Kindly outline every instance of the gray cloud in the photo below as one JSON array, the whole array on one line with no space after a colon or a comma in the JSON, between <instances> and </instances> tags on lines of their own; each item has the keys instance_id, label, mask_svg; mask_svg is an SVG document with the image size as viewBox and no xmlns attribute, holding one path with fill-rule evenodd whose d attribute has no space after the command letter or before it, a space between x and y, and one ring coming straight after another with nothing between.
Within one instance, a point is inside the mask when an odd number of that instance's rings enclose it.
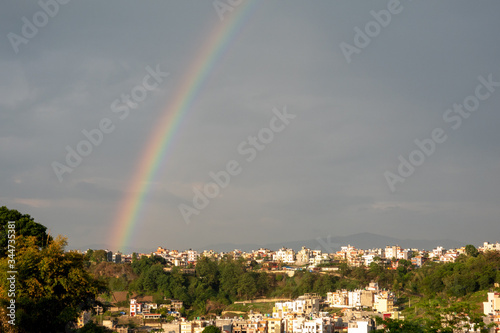
<instances>
[{"instance_id":1,"label":"gray cloud","mask_svg":"<svg viewBox=\"0 0 500 333\"><path fill-rule=\"evenodd\" d=\"M387 0L367 3L306 3L298 1L279 3L261 1L252 12L213 68L180 124L167 155L150 188L133 245L138 248L158 246L185 248L226 242L245 243L274 243L287 240L313 239L326 234L343 235L365 231L403 238L453 238L466 242L497 241L500 235L496 226L498 213L499 124L500 88L454 132L442 119L444 111L474 92L478 76L491 74L500 82L500 48L496 42L500 27L497 2L487 1L480 6L464 1L433 3L400 1L404 9L348 64L339 46L343 42L353 44L355 29L374 19L369 11L387 9ZM70 1L15 54L6 35L11 32L21 35L22 17L30 19L40 8L36 2L20 1L5 4L0 15L0 72L0 204L27 212L56 233L67 234L71 246L83 247L89 244L110 244L112 226L152 132L168 104L173 101L210 31L221 21L210 2L171 1L167 2ZM233 158L241 163L243 171L187 226L177 208L180 203L190 203L194 188L210 181L209 172L220 171ZM392 194L382 173L398 168L398 155L407 156L416 147L413 140L427 138L436 126L445 129L448 139ZM60 184L51 167L53 161L64 162L66 145L74 148L84 137L81 131L96 128L103 117L111 119L116 128ZM249 163L237 150L239 144L268 124L274 107L285 107L298 117ZM123 121L110 109L113 101L143 81L146 66L157 66L171 74Z\"/></svg>"}]
</instances>

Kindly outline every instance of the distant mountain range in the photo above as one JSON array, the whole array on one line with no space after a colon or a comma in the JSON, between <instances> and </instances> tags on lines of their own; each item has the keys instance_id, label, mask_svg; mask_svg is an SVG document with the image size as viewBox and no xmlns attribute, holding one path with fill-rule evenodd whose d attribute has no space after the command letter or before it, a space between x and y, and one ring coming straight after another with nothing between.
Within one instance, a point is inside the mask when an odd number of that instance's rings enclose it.
<instances>
[{"instance_id":1,"label":"distant mountain range","mask_svg":"<svg viewBox=\"0 0 500 333\"><path fill-rule=\"evenodd\" d=\"M244 251L249 251L261 248L266 248L272 250L276 250L285 247L294 249L296 251L300 250L302 246L312 249L319 249L325 252L331 252L340 250L341 246L352 245L359 249L384 248L389 245L398 245L404 248L410 248L431 250L437 246L441 246L445 248L457 248L467 245L459 241L448 239L429 240L413 239L402 239L365 232L346 236L327 237L300 241L290 241L277 243L263 244L244 244L222 243L197 248L198 251L209 250L228 252L237 249Z\"/></svg>"},{"instance_id":2,"label":"distant mountain range","mask_svg":"<svg viewBox=\"0 0 500 333\"><path fill-rule=\"evenodd\" d=\"M366 232L345 236L328 237L299 241L288 241L276 243L264 244L246 243L248 244L221 243L193 248L198 251L209 250L228 252L237 249L244 251L256 250L260 248L266 248L272 250L277 250L283 247L291 248L298 252L302 246L312 249L319 249L325 252L334 252L340 250L341 246L352 245L359 249L382 248L389 245L398 245L404 248L410 248L431 250L437 246L441 246L447 249L452 248L458 248L466 245L466 243L454 240L446 239L431 240L407 239L401 239ZM162 246L162 243L152 248L132 248L127 252L148 253L156 251L157 246ZM93 244L78 249L83 251L89 248L94 249L107 249L106 245L100 244ZM187 250L187 248L180 248L177 250Z\"/></svg>"}]
</instances>

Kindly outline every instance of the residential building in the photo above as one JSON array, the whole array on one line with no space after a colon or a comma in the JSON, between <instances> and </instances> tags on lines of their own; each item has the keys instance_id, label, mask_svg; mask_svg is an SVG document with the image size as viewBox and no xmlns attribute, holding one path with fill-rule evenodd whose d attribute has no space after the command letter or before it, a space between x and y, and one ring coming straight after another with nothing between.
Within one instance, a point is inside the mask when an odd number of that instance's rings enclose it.
<instances>
[{"instance_id":1,"label":"residential building","mask_svg":"<svg viewBox=\"0 0 500 333\"><path fill-rule=\"evenodd\" d=\"M137 302L137 299L131 299L130 302L130 316L133 317L140 313L142 313L142 304Z\"/></svg>"},{"instance_id":2,"label":"residential building","mask_svg":"<svg viewBox=\"0 0 500 333\"><path fill-rule=\"evenodd\" d=\"M307 264L310 262L311 250L303 246L301 250L297 253L296 258L297 264Z\"/></svg>"},{"instance_id":3,"label":"residential building","mask_svg":"<svg viewBox=\"0 0 500 333\"><path fill-rule=\"evenodd\" d=\"M386 259L398 258L398 256L401 251L401 250L400 246L387 246L385 249L384 254Z\"/></svg>"},{"instance_id":4,"label":"residential building","mask_svg":"<svg viewBox=\"0 0 500 333\"><path fill-rule=\"evenodd\" d=\"M195 263L198 259L199 255L198 252L190 249L190 250L187 251L187 261L190 263Z\"/></svg>"},{"instance_id":5,"label":"residential building","mask_svg":"<svg viewBox=\"0 0 500 333\"><path fill-rule=\"evenodd\" d=\"M295 253L293 249L281 248L280 250L276 251L274 255L273 256L273 261L280 261L284 263L293 264L295 261Z\"/></svg>"},{"instance_id":6,"label":"residential building","mask_svg":"<svg viewBox=\"0 0 500 333\"><path fill-rule=\"evenodd\" d=\"M265 320L267 321L267 323L268 333L282 333L283 331L283 326L282 321L281 319L269 318Z\"/></svg>"},{"instance_id":7,"label":"residential building","mask_svg":"<svg viewBox=\"0 0 500 333\"><path fill-rule=\"evenodd\" d=\"M491 315L493 315L500 311L500 293L496 292L489 292L488 295L488 300L487 302L483 302L483 307L484 313L486 316Z\"/></svg>"},{"instance_id":8,"label":"residential building","mask_svg":"<svg viewBox=\"0 0 500 333\"><path fill-rule=\"evenodd\" d=\"M360 320L350 321L348 325L348 333L366 333L375 330L375 324L373 320L371 319L364 319Z\"/></svg>"},{"instance_id":9,"label":"residential building","mask_svg":"<svg viewBox=\"0 0 500 333\"><path fill-rule=\"evenodd\" d=\"M374 310L380 313L393 312L394 310L394 296L391 292L385 291L383 291L378 294L375 295L374 300L374 304L373 306Z\"/></svg>"}]
</instances>

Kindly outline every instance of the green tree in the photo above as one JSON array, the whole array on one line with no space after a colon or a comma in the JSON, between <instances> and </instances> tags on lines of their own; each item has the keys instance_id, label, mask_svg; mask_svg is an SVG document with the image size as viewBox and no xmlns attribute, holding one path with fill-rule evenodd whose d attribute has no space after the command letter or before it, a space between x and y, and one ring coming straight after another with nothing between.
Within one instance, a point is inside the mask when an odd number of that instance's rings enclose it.
<instances>
[{"instance_id":1,"label":"green tree","mask_svg":"<svg viewBox=\"0 0 500 333\"><path fill-rule=\"evenodd\" d=\"M9 221L14 221L16 234L18 236L31 236L35 237L35 244L40 247L46 246L52 239L46 232L47 228L41 224L37 223L29 214L22 214L16 210L10 210L3 205L0 209L0 258L6 256L8 244L8 231L7 225Z\"/></svg>"},{"instance_id":2,"label":"green tree","mask_svg":"<svg viewBox=\"0 0 500 333\"><path fill-rule=\"evenodd\" d=\"M97 250L93 251L92 255L90 259L91 261L96 262L98 263L107 261L107 253L105 250L99 249L101 250Z\"/></svg>"},{"instance_id":3,"label":"green tree","mask_svg":"<svg viewBox=\"0 0 500 333\"><path fill-rule=\"evenodd\" d=\"M421 324L417 322L406 320L396 320L389 318L383 320L379 317L376 317L377 325L383 325L384 328L373 331L376 333L386 333L384 332L393 333L424 333L429 331L424 330Z\"/></svg>"},{"instance_id":4,"label":"green tree","mask_svg":"<svg viewBox=\"0 0 500 333\"><path fill-rule=\"evenodd\" d=\"M33 236L18 236L16 240L17 251L16 260L17 277L16 282L16 325L20 333L55 332L64 332L68 324L73 323L81 310L90 309L95 302L96 295L107 290L104 283L95 280L84 268L84 255L73 252L64 252L64 248L67 244L66 238L58 237L43 248L38 247L38 239ZM3 307L7 306L9 286L7 278L9 269L9 258L1 258L0 263L0 302Z\"/></svg>"},{"instance_id":5,"label":"green tree","mask_svg":"<svg viewBox=\"0 0 500 333\"><path fill-rule=\"evenodd\" d=\"M466 245L465 250L467 256L477 257L479 253L477 249L474 245L468 244L470 245Z\"/></svg>"},{"instance_id":6,"label":"green tree","mask_svg":"<svg viewBox=\"0 0 500 333\"><path fill-rule=\"evenodd\" d=\"M203 331L201 332L204 333L221 333L221 330L217 327L212 325L208 325L210 326L205 327Z\"/></svg>"}]
</instances>

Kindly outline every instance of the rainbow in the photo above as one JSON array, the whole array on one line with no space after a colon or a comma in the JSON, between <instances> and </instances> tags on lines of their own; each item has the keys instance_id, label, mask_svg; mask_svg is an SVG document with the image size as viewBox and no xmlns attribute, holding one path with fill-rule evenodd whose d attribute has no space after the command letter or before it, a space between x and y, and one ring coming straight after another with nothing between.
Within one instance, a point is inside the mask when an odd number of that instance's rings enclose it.
<instances>
[{"instance_id":1,"label":"rainbow","mask_svg":"<svg viewBox=\"0 0 500 333\"><path fill-rule=\"evenodd\" d=\"M139 161L129 186L124 197L120 202L116 216L112 224L111 237L111 248L116 250L125 251L137 226L145 200L153 180L166 159L168 151L185 115L188 113L212 70L242 27L253 10L256 1L246 0L234 8L233 12L226 12L224 18L213 29L199 51L195 60L188 66L189 70L184 77L174 96L167 106L148 141L145 151Z\"/></svg>"}]
</instances>

